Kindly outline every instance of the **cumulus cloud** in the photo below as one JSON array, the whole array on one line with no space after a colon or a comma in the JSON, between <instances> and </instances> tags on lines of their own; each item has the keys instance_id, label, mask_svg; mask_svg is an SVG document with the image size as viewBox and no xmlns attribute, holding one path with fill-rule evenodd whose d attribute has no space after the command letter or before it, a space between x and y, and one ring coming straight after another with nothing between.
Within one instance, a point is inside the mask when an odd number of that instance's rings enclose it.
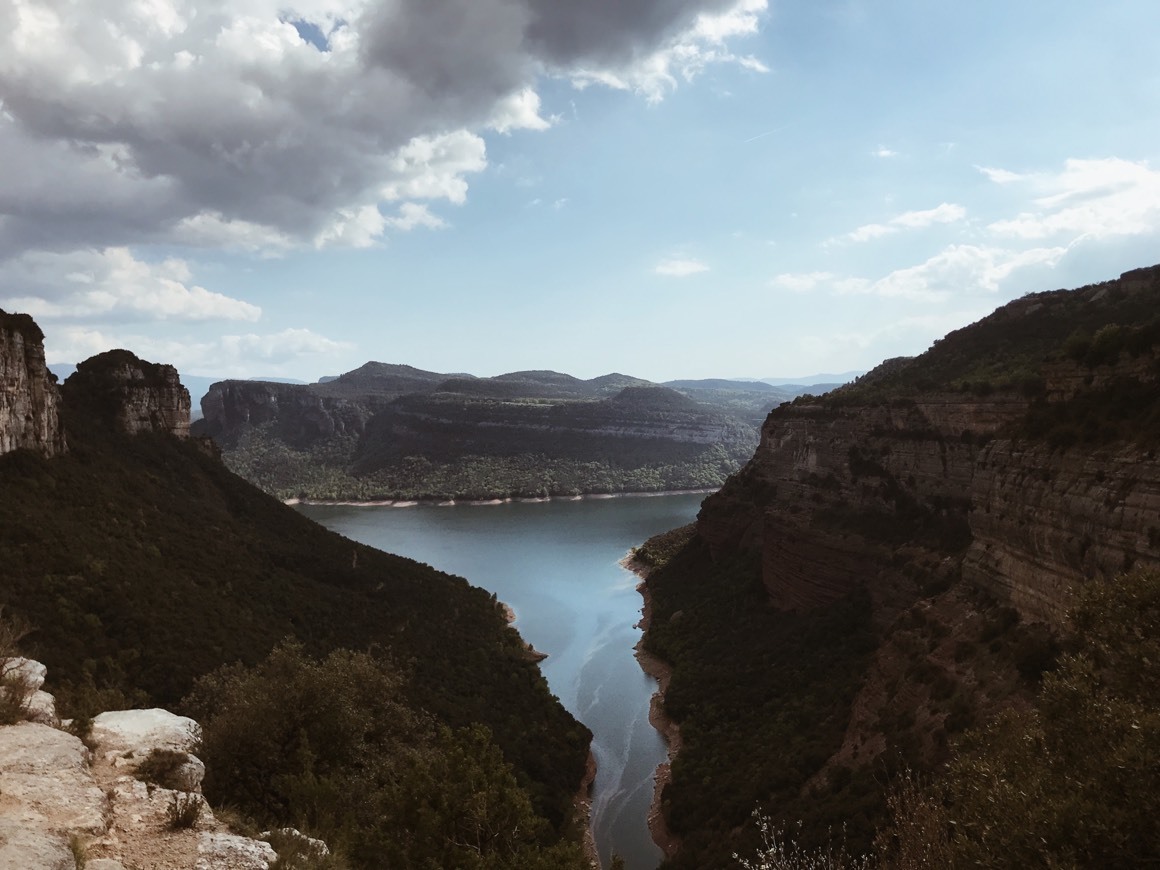
<instances>
[{"instance_id":1,"label":"cumulus cloud","mask_svg":"<svg viewBox=\"0 0 1160 870\"><path fill-rule=\"evenodd\" d=\"M701 260L686 258L668 258L658 263L654 268L655 274L664 276L681 278L709 271L709 266Z\"/></svg>"},{"instance_id":2,"label":"cumulus cloud","mask_svg":"<svg viewBox=\"0 0 1160 870\"><path fill-rule=\"evenodd\" d=\"M1035 209L1026 211L1012 218L994 222L987 227L998 235L1030 240L1065 238L1071 243L1080 240L1142 235L1160 232L1160 170L1153 169L1145 162L1135 162L1117 158L1068 160L1059 173L1020 176L1000 170L982 170L992 180L1001 183L1027 183L1039 194L1033 201Z\"/></svg>"},{"instance_id":3,"label":"cumulus cloud","mask_svg":"<svg viewBox=\"0 0 1160 870\"><path fill-rule=\"evenodd\" d=\"M173 242L278 252L290 246L371 244L387 231L431 225L374 216L385 203L463 203L469 176L487 166L481 131L543 130L553 122L542 113L535 81L544 74L627 88L655 100L711 63L733 62L758 70L761 61L732 54L729 41L755 32L768 0L352 0L89 0L81 5L55 0L12 0L0 4L0 208L0 259L33 249L69 250Z\"/></svg>"},{"instance_id":4,"label":"cumulus cloud","mask_svg":"<svg viewBox=\"0 0 1160 870\"><path fill-rule=\"evenodd\" d=\"M230 334L208 341L160 339L154 336L104 331L81 327L66 327L46 334L46 356L50 362L75 362L112 348L127 348L146 360L174 364L182 373L204 373L220 377L250 377L256 370L272 376L282 374L303 357L326 358L350 351L350 344L332 340L307 329L289 329L267 334Z\"/></svg>"},{"instance_id":5,"label":"cumulus cloud","mask_svg":"<svg viewBox=\"0 0 1160 870\"><path fill-rule=\"evenodd\" d=\"M959 296L997 293L1003 282L1018 270L1032 266L1055 266L1067 252L1067 247L1038 248L1016 251L991 246L951 245L919 264L895 270L878 279L848 278L834 282L834 290L840 294L866 294L919 301L939 301Z\"/></svg>"},{"instance_id":6,"label":"cumulus cloud","mask_svg":"<svg viewBox=\"0 0 1160 870\"><path fill-rule=\"evenodd\" d=\"M855 242L863 242L898 232L903 229L916 229L928 227L937 224L947 224L962 220L966 214L966 209L957 204L943 203L933 209L910 211L897 215L885 224L877 223L864 225L847 234L843 239Z\"/></svg>"},{"instance_id":7,"label":"cumulus cloud","mask_svg":"<svg viewBox=\"0 0 1160 870\"><path fill-rule=\"evenodd\" d=\"M13 288L8 295L0 297L0 307L25 312L43 320L71 319L97 317L117 321L146 320L185 320L192 321L229 320L256 321L262 312L257 306L211 291L193 283L190 268L184 260L173 258L154 263L138 260L125 248L109 248L102 250L82 250L62 253L34 251L0 263L0 294L7 288Z\"/></svg>"},{"instance_id":8,"label":"cumulus cloud","mask_svg":"<svg viewBox=\"0 0 1160 870\"><path fill-rule=\"evenodd\" d=\"M596 84L641 94L651 102L658 102L678 86L680 80L690 81L711 64L735 63L754 72L765 73L770 69L756 57L735 54L726 47L729 39L755 34L768 6L768 0L737 0L733 2L697 3L686 0L657 4L666 7L666 14L674 15L673 20L684 22L686 26L670 26L667 31L672 35L654 51L640 54L635 58L594 65L582 63L570 72L572 83L581 88ZM597 5L620 9L633 5L610 0L602 0ZM642 9L632 17L648 17L641 3ZM584 7L584 2L570 5Z\"/></svg>"},{"instance_id":9,"label":"cumulus cloud","mask_svg":"<svg viewBox=\"0 0 1160 870\"><path fill-rule=\"evenodd\" d=\"M776 276L770 283L776 288L802 293L820 291L836 296L851 295L871 295L885 298L923 302L940 302L951 299L994 295L999 292L1007 280L1019 270L1035 266L1054 267L1067 253L1068 247L1042 247L1023 250L1012 250L1004 247L958 244L949 246L918 264L893 270L878 278L839 275L829 272L787 273Z\"/></svg>"}]
</instances>

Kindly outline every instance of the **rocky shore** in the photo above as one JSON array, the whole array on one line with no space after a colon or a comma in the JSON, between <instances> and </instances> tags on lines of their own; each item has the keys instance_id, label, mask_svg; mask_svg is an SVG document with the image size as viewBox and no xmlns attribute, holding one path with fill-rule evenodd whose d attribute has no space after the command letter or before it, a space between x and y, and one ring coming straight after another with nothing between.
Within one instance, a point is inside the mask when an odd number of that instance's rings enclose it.
<instances>
[{"instance_id":1,"label":"rocky shore","mask_svg":"<svg viewBox=\"0 0 1160 870\"><path fill-rule=\"evenodd\" d=\"M661 763L657 768L654 779L654 792L648 815L648 827L653 840L667 858L673 857L680 845L680 839L668 828L662 806L663 791L671 778L671 765L681 747L680 727L666 714L663 700L673 671L668 663L644 650L644 637L634 647L634 654L642 670L657 681L658 687L651 698L649 714L649 722L665 739L668 750L668 761ZM642 617L636 626L647 632L652 615L651 598L646 582L651 567L634 559L630 553L621 561L621 565L642 579L636 588L643 598Z\"/></svg>"},{"instance_id":2,"label":"rocky shore","mask_svg":"<svg viewBox=\"0 0 1160 870\"><path fill-rule=\"evenodd\" d=\"M291 505L369 507L395 507L400 508L421 506L484 506L517 503L543 503L553 501L568 501L599 500L619 498L641 498L699 494L711 494L718 490L714 488L704 488L640 492L592 493L564 496L526 497L511 497L469 500L443 500L439 499L421 500L369 500L365 501L306 499L293 498L284 500L284 504Z\"/></svg>"}]
</instances>

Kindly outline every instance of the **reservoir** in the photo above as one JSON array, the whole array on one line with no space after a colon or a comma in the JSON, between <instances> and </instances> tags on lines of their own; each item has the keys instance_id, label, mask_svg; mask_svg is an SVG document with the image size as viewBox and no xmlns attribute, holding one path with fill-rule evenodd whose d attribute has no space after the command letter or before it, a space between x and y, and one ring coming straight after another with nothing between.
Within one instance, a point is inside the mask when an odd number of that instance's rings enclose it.
<instances>
[{"instance_id":1,"label":"reservoir","mask_svg":"<svg viewBox=\"0 0 1160 870\"><path fill-rule=\"evenodd\" d=\"M516 612L516 625L524 639L549 656L540 666L550 686L566 708L591 729L598 770L593 792L592 820L597 846L606 868L614 851L625 859L627 870L653 870L663 857L648 833L647 814L652 797L654 768L667 756L663 740L648 722L649 701L657 683L642 672L633 655L642 605L635 575L618 565L628 550L653 535L693 521L704 494L648 496L501 504L403 507L300 505L298 510L336 532L379 549L416 559L493 592Z\"/></svg>"}]
</instances>

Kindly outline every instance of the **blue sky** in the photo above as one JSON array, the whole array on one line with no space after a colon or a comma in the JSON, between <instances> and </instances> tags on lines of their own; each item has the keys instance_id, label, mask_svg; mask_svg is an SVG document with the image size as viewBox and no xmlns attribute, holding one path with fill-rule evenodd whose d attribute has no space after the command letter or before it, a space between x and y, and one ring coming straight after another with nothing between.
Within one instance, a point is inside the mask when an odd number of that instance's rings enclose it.
<instances>
[{"instance_id":1,"label":"blue sky","mask_svg":"<svg viewBox=\"0 0 1160 870\"><path fill-rule=\"evenodd\" d=\"M1076 286L1160 261L1160 6L1153 2L1028 2L677 0L335 0L92 0L79 10L60 0L0 0L0 159L10 170L0 175L0 308L32 312L46 332L49 360L68 363L117 345L199 376L318 378L375 360L484 375L542 367L590 378L613 370L653 379L791 375L870 368L884 358L921 352L936 338L1029 291Z\"/></svg>"}]
</instances>

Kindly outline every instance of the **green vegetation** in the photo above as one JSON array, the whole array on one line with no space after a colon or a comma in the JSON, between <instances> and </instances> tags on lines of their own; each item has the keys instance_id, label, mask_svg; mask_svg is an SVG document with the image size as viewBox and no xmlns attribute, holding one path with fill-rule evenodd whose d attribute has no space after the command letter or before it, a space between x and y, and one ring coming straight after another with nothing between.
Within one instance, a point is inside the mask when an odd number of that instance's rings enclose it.
<instances>
[{"instance_id":1,"label":"green vegetation","mask_svg":"<svg viewBox=\"0 0 1160 870\"><path fill-rule=\"evenodd\" d=\"M204 805L204 800L200 794L176 791L174 792L166 809L166 820L169 830L181 830L194 828L201 816Z\"/></svg>"},{"instance_id":2,"label":"green vegetation","mask_svg":"<svg viewBox=\"0 0 1160 870\"><path fill-rule=\"evenodd\" d=\"M391 375L305 386L229 383L207 399L207 419L197 428L217 439L232 470L279 498L348 499L481 499L716 488L750 456L757 441L756 425L675 391L617 374L585 381L550 372L529 372L488 379L450 378L436 387ZM405 395L382 392L382 383L423 387ZM357 396L356 389L379 390Z\"/></svg>"},{"instance_id":3,"label":"green vegetation","mask_svg":"<svg viewBox=\"0 0 1160 870\"><path fill-rule=\"evenodd\" d=\"M979 322L948 334L923 354L910 360L891 360L826 399L831 404L863 404L935 390L959 390L984 396L995 390L1015 391L1034 397L1043 391L1043 362L1054 355L1064 355L1092 366L1114 361L1122 350L1137 354L1156 344L1160 334L1160 322L1156 315L1158 272L1139 270L1144 286L1130 289L1121 281L1111 281L1071 291L1062 290L1030 294L1001 308Z\"/></svg>"},{"instance_id":4,"label":"green vegetation","mask_svg":"<svg viewBox=\"0 0 1160 870\"><path fill-rule=\"evenodd\" d=\"M13 724L24 719L32 693L32 689L17 668L21 654L20 649L22 641L31 631L31 626L22 617L4 613L4 607L0 604L0 725Z\"/></svg>"},{"instance_id":5,"label":"green vegetation","mask_svg":"<svg viewBox=\"0 0 1160 870\"><path fill-rule=\"evenodd\" d=\"M1155 788L1160 760L1160 572L1138 570L1109 583L1092 584L1081 590L1066 641L1069 649L1044 676L1036 701L1029 709L1011 709L980 729L963 735L943 773L932 782L904 768L887 789L888 821L877 831L873 852L860 857L804 846L759 816L763 842L739 862L745 868L881 868L1054 867L1133 868L1152 865L1160 851L1160 799Z\"/></svg>"},{"instance_id":6,"label":"green vegetation","mask_svg":"<svg viewBox=\"0 0 1160 870\"><path fill-rule=\"evenodd\" d=\"M1083 589L1072 619L1071 651L1062 655L1055 669L1045 674L1035 707L1008 713L962 742L941 787L954 836L950 839L957 866L1141 867L1153 862L1160 851L1160 797L1155 789L1160 763L1160 573L1137 571L1110 583L1093 584Z\"/></svg>"},{"instance_id":7,"label":"green vegetation","mask_svg":"<svg viewBox=\"0 0 1160 870\"><path fill-rule=\"evenodd\" d=\"M100 710L127 706L176 705L199 679L227 663L257 666L284 637L297 638L306 657L323 658L342 646L392 661L403 678L392 698L453 737L443 748L454 754L464 734L472 733L475 749L500 759L519 789L495 795L496 801L524 800L540 821L536 836L545 842L572 836L572 799L585 770L589 733L558 704L493 597L463 580L335 536L233 475L200 444L160 435L123 436L94 420L84 402L74 402L71 378L63 392L70 453L50 460L23 450L0 456L0 553L0 596L16 616L38 627L24 642L28 654L45 663L63 715L83 719Z\"/></svg>"},{"instance_id":8,"label":"green vegetation","mask_svg":"<svg viewBox=\"0 0 1160 870\"><path fill-rule=\"evenodd\" d=\"M559 842L546 821L537 816L509 766L482 725L452 730L408 706L403 678L394 666L372 656L339 650L318 662L306 656L299 645L282 644L255 668L227 667L200 679L187 704L203 725L202 756L208 768L205 790L211 800L237 806L264 826L287 820L323 839L355 867L555 868L583 866L580 846Z\"/></svg>"},{"instance_id":9,"label":"green vegetation","mask_svg":"<svg viewBox=\"0 0 1160 870\"><path fill-rule=\"evenodd\" d=\"M738 467L742 454L752 453L752 442L730 451L720 444L699 446L699 451L673 450L673 443L656 440L634 444L640 465L622 457L616 461L600 457L596 448L591 459L565 458L538 453L498 456L468 455L436 461L421 455L403 456L371 472L353 474L350 465L355 443L353 438L334 438L298 451L272 436L267 429L254 429L242 437L236 448L223 454L230 469L279 499L306 498L329 500L434 500L561 496L616 492L655 492L688 489L715 489Z\"/></svg>"},{"instance_id":10,"label":"green vegetation","mask_svg":"<svg viewBox=\"0 0 1160 870\"><path fill-rule=\"evenodd\" d=\"M134 772L134 776L141 781L169 789L180 789L184 784L184 778L181 773L184 766L190 762L189 753L172 749L154 748L138 765Z\"/></svg>"},{"instance_id":11,"label":"green vegetation","mask_svg":"<svg viewBox=\"0 0 1160 870\"><path fill-rule=\"evenodd\" d=\"M757 845L752 829L743 827L756 805L769 807L779 825L802 819L811 834L847 822L854 845L866 844L872 834L873 808L881 799L873 779L846 783L842 789L803 797L802 788L840 745L850 707L874 646L867 598L861 593L814 613L786 614L771 609L754 556L738 555L712 562L696 538L649 575L654 617L646 637L646 649L673 664L674 673L666 695L666 710L681 726L683 746L674 763L671 784L664 790L663 803L671 829L684 839L681 852L665 866L691 868L727 865L733 852L750 853ZM644 553L668 550L666 544L649 542Z\"/></svg>"}]
</instances>

